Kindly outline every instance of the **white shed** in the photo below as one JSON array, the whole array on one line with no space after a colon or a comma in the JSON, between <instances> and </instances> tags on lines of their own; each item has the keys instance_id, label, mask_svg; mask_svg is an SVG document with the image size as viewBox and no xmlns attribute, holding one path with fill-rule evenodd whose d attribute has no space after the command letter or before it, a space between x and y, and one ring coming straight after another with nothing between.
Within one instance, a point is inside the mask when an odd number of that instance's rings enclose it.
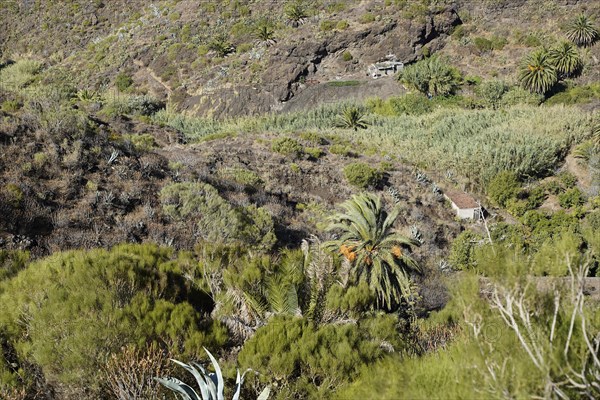
<instances>
[{"instance_id":1,"label":"white shed","mask_svg":"<svg viewBox=\"0 0 600 400\"><path fill-rule=\"evenodd\" d=\"M452 208L456 211L457 216L461 219L470 219L479 220L481 217L481 207L478 203L472 196L468 194L463 191L451 190L444 190L444 197L448 199L451 203Z\"/></svg>"}]
</instances>

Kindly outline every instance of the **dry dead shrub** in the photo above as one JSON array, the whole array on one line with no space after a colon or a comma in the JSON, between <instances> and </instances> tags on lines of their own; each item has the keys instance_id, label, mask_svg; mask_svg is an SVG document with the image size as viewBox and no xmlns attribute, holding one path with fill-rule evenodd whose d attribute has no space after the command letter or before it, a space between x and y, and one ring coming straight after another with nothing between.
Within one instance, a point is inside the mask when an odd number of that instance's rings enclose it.
<instances>
[{"instance_id":1,"label":"dry dead shrub","mask_svg":"<svg viewBox=\"0 0 600 400\"><path fill-rule=\"evenodd\" d=\"M162 386L153 378L160 377L169 376L170 370L168 365L169 361L169 353L156 345L152 344L148 348L141 350L131 346L123 347L121 353L111 355L103 371L107 388L109 392L117 399L122 400L149 400L162 398Z\"/></svg>"},{"instance_id":2,"label":"dry dead shrub","mask_svg":"<svg viewBox=\"0 0 600 400\"><path fill-rule=\"evenodd\" d=\"M6 388L0 387L0 399L9 400L25 400L26 396L26 392L25 388L15 389L17 388Z\"/></svg>"}]
</instances>

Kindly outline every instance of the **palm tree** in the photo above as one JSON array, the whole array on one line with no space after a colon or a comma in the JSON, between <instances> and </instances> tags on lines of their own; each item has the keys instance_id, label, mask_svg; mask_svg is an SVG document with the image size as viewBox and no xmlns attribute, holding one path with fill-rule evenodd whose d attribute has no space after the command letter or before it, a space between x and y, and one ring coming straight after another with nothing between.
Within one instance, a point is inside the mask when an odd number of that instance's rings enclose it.
<instances>
[{"instance_id":1,"label":"palm tree","mask_svg":"<svg viewBox=\"0 0 600 400\"><path fill-rule=\"evenodd\" d=\"M325 243L329 248L339 252L351 266L350 273L355 283L363 280L367 282L371 290L377 296L377 304L389 309L400 302L402 295L406 295L402 289L409 282L408 271L415 271L420 272L420 268L412 258L406 253L405 248L412 245L419 245L416 241L400 234L392 227L400 212L397 206L389 213L383 208L381 198L372 194L364 193L353 197L340 205L345 211L331 216L331 223L327 230L334 230L341 231L341 235L338 239Z\"/></svg>"},{"instance_id":2,"label":"palm tree","mask_svg":"<svg viewBox=\"0 0 600 400\"><path fill-rule=\"evenodd\" d=\"M544 94L552 88L557 83L557 74L556 69L550 60L548 53L545 49L541 49L532 53L523 60L519 74L519 80L523 86L525 88L532 92L540 94Z\"/></svg>"},{"instance_id":3,"label":"palm tree","mask_svg":"<svg viewBox=\"0 0 600 400\"><path fill-rule=\"evenodd\" d=\"M554 66L560 77L570 77L578 73L581 69L583 64L580 56L575 46L566 41L563 41L548 51L548 56L550 61Z\"/></svg>"},{"instance_id":4,"label":"palm tree","mask_svg":"<svg viewBox=\"0 0 600 400\"><path fill-rule=\"evenodd\" d=\"M566 35L572 42L579 46L586 47L593 45L598 40L599 36L598 29L593 24L591 20L584 14L580 14L569 26L567 30Z\"/></svg>"},{"instance_id":5,"label":"palm tree","mask_svg":"<svg viewBox=\"0 0 600 400\"><path fill-rule=\"evenodd\" d=\"M345 108L342 112L336 125L342 128L354 129L355 132L359 129L366 129L369 125L364 118L364 114L360 108L355 106L350 106Z\"/></svg>"},{"instance_id":6,"label":"palm tree","mask_svg":"<svg viewBox=\"0 0 600 400\"><path fill-rule=\"evenodd\" d=\"M432 96L436 96L440 95L444 96L452 93L457 89L460 84L461 79L460 72L455 68L447 64L437 57L433 57L428 60L429 74L428 91Z\"/></svg>"}]
</instances>

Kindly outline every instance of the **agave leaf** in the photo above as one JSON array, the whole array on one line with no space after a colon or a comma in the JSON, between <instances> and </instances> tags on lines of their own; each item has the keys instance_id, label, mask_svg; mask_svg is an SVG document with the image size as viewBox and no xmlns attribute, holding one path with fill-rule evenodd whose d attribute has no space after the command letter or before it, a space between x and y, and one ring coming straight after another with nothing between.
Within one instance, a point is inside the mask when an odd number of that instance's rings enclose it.
<instances>
[{"instance_id":1,"label":"agave leaf","mask_svg":"<svg viewBox=\"0 0 600 400\"><path fill-rule=\"evenodd\" d=\"M237 370L236 385L236 389L234 394L232 400L239 400L240 392L241 392L241 388L243 384L245 375L249 371L251 371L251 369L247 369L240 377L239 369Z\"/></svg>"},{"instance_id":2,"label":"agave leaf","mask_svg":"<svg viewBox=\"0 0 600 400\"><path fill-rule=\"evenodd\" d=\"M217 392L215 384L215 383L208 372L200 365L194 362L190 364L192 364L200 369L203 375L203 377L205 381L205 387L201 388L201 390L206 390L206 399L208 400L212 400L216 399Z\"/></svg>"},{"instance_id":3,"label":"agave leaf","mask_svg":"<svg viewBox=\"0 0 600 400\"><path fill-rule=\"evenodd\" d=\"M270 386L266 386L258 397L257 400L267 400L270 394Z\"/></svg>"},{"instance_id":4,"label":"agave leaf","mask_svg":"<svg viewBox=\"0 0 600 400\"><path fill-rule=\"evenodd\" d=\"M204 349L208 355L215 369L215 374L211 374L211 379L212 377L214 382L214 375L216 374L217 383L217 387L216 400L224 400L223 390L224 388L224 383L222 373L219 365L217 361L211 353L205 348Z\"/></svg>"},{"instance_id":5,"label":"agave leaf","mask_svg":"<svg viewBox=\"0 0 600 400\"><path fill-rule=\"evenodd\" d=\"M181 366L189 372L193 374L195 378L201 393L203 400L210 400L208 389L206 382L206 377L205 379L206 371L200 366L200 373L197 369L190 365L186 364L174 359L170 360Z\"/></svg>"},{"instance_id":6,"label":"agave leaf","mask_svg":"<svg viewBox=\"0 0 600 400\"><path fill-rule=\"evenodd\" d=\"M175 392L179 393L183 400L200 400L200 398L194 390L190 386L179 380L175 378L170 377L166 378L153 378L167 388Z\"/></svg>"},{"instance_id":7,"label":"agave leaf","mask_svg":"<svg viewBox=\"0 0 600 400\"><path fill-rule=\"evenodd\" d=\"M170 360L179 365L185 369L189 372L193 374L200 389L203 400L209 400L207 387L205 379L201 373L197 369L192 366L179 361L174 359Z\"/></svg>"}]
</instances>

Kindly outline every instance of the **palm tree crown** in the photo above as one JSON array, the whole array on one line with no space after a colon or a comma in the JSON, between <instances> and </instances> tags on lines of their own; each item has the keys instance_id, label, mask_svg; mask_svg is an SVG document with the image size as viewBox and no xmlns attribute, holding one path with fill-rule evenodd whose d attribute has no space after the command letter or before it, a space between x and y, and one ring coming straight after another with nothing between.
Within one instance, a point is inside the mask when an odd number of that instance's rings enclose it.
<instances>
[{"instance_id":1,"label":"palm tree crown","mask_svg":"<svg viewBox=\"0 0 600 400\"><path fill-rule=\"evenodd\" d=\"M408 270L421 271L416 263L405 251L405 246L418 245L416 241L400 234L392 227L400 212L397 206L389 213L383 208L381 197L366 193L354 196L341 205L344 211L331 217L331 223L327 230L338 230L342 232L340 238L326 243L329 248L339 251L351 265L351 275L357 281L364 280L368 283L371 290L376 296L378 305L390 308L401 300L402 289L409 282Z\"/></svg>"},{"instance_id":2,"label":"palm tree crown","mask_svg":"<svg viewBox=\"0 0 600 400\"><path fill-rule=\"evenodd\" d=\"M519 80L523 86L531 92L540 94L544 94L552 88L557 83L557 74L556 69L550 60L547 50L541 49L532 53L524 59L519 74Z\"/></svg>"},{"instance_id":3,"label":"palm tree crown","mask_svg":"<svg viewBox=\"0 0 600 400\"><path fill-rule=\"evenodd\" d=\"M548 56L550 61L556 69L557 73L561 75L561 77L569 77L574 75L580 71L582 66L582 60L575 46L566 41L563 41L548 51Z\"/></svg>"},{"instance_id":4,"label":"palm tree crown","mask_svg":"<svg viewBox=\"0 0 600 400\"><path fill-rule=\"evenodd\" d=\"M349 106L344 109L339 117L338 121L337 126L341 128L354 129L356 132L359 128L362 129L367 129L369 123L364 119L364 114L360 108L355 106Z\"/></svg>"},{"instance_id":5,"label":"palm tree crown","mask_svg":"<svg viewBox=\"0 0 600 400\"><path fill-rule=\"evenodd\" d=\"M592 45L598 40L599 36L598 29L594 26L592 21L584 14L580 14L570 25L566 33L566 37L574 43L579 46L587 47Z\"/></svg>"}]
</instances>

